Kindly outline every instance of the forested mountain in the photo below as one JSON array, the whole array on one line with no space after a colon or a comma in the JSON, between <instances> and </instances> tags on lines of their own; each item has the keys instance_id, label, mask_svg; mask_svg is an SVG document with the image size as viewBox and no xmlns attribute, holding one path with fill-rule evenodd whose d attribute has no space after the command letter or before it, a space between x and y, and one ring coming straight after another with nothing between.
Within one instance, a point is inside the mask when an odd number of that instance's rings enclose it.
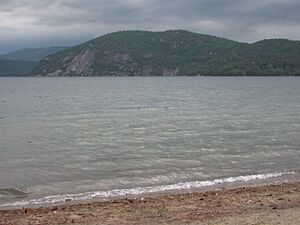
<instances>
[{"instance_id":1,"label":"forested mountain","mask_svg":"<svg viewBox=\"0 0 300 225\"><path fill-rule=\"evenodd\" d=\"M82 44L59 52L44 58L33 71L32 75L43 76L105 76L109 75L118 76L176 76L209 75L213 76L222 75L234 76L238 75L245 76L296 75L300 75L300 41L293 41L282 39L263 40L252 44L238 42L218 37L189 32L182 30L170 30L172 31L160 32L130 31L117 32L105 35Z\"/></svg>"}]
</instances>

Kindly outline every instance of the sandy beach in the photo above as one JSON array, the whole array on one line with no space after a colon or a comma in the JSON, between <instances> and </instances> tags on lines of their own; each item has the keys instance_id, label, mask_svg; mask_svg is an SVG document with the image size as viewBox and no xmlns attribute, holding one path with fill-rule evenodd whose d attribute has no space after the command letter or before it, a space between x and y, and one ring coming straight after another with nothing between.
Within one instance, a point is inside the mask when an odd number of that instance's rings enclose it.
<instances>
[{"instance_id":1,"label":"sandy beach","mask_svg":"<svg viewBox=\"0 0 300 225\"><path fill-rule=\"evenodd\" d=\"M290 225L300 225L300 182L276 185L272 185L255 187L246 187L235 189L225 189L200 193L180 194L167 195L143 198L114 200L103 202L84 203L76 204L69 203L64 205L47 207L15 209L16 210L4 210L0 211L0 225L48 224L155 224L197 224L201 225L216 224L240 224L271 225L275 224Z\"/></svg>"}]
</instances>

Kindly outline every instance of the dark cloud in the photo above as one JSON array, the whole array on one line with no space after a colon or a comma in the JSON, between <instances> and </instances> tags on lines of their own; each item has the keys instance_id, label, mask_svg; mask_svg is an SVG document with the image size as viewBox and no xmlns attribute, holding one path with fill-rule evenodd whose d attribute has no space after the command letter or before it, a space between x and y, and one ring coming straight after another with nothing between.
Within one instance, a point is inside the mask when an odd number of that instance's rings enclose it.
<instances>
[{"instance_id":1,"label":"dark cloud","mask_svg":"<svg viewBox=\"0 0 300 225\"><path fill-rule=\"evenodd\" d=\"M131 29L152 30L185 29L202 33L207 33L237 40L251 42L266 38L280 37L294 39L300 39L300 0L84 0L0 0L0 52L11 50L15 48L26 47L63 44L68 45L77 43L108 32Z\"/></svg>"}]
</instances>

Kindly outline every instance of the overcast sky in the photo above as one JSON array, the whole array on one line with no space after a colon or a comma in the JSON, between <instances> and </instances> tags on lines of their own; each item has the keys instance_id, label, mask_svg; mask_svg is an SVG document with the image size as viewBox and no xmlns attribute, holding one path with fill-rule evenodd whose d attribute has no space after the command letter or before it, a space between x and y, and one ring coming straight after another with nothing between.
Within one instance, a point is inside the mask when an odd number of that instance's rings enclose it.
<instances>
[{"instance_id":1,"label":"overcast sky","mask_svg":"<svg viewBox=\"0 0 300 225\"><path fill-rule=\"evenodd\" d=\"M279 37L300 40L300 0L0 0L0 53L27 47L44 47L60 45L74 45L106 33L121 30L144 30L161 31L171 29L186 29L192 31L220 36L240 41L253 42L266 38L275 38Z\"/></svg>"}]
</instances>

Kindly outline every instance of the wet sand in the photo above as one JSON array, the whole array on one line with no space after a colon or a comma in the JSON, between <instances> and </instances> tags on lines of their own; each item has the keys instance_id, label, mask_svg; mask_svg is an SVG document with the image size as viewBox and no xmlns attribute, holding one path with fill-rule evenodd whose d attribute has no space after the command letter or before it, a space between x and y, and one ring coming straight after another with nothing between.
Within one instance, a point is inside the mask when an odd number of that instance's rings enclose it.
<instances>
[{"instance_id":1,"label":"wet sand","mask_svg":"<svg viewBox=\"0 0 300 225\"><path fill-rule=\"evenodd\" d=\"M101 224L174 224L223 225L227 224L256 225L300 225L300 182L275 185L241 188L228 190L228 189L199 193L166 195L162 196L132 199L113 200L105 202L99 202L75 204L69 203L64 205L47 207L33 208L26 208L14 210L4 210L0 211L0 225L51 224L86 224L90 225Z\"/></svg>"}]
</instances>

